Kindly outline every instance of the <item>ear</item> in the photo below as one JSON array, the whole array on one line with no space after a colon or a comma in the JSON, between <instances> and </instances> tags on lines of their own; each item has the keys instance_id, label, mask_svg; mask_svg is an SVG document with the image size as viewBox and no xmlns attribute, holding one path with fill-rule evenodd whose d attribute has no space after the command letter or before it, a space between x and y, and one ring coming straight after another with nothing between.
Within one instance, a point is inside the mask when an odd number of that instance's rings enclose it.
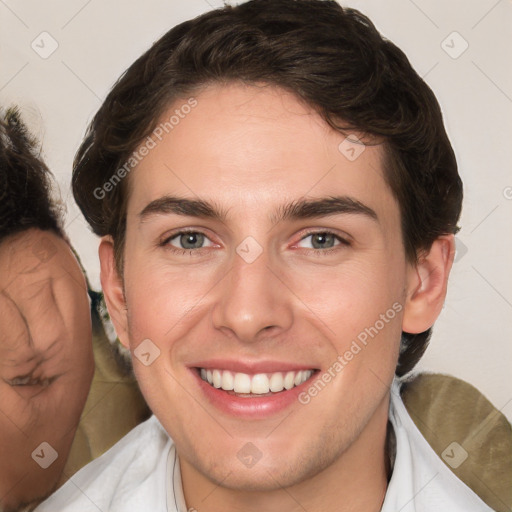
<instances>
[{"instance_id":1,"label":"ear","mask_svg":"<svg viewBox=\"0 0 512 512\"><path fill-rule=\"evenodd\" d=\"M438 317L442 309L446 295L448 279L455 255L455 248L454 235L444 235L434 241L428 253L421 255L417 263L409 267L407 279L407 296L405 304L402 327L403 332L414 334L423 332L430 328Z\"/></svg>"},{"instance_id":2,"label":"ear","mask_svg":"<svg viewBox=\"0 0 512 512\"><path fill-rule=\"evenodd\" d=\"M100 242L99 249L100 269L101 267L100 278L102 287L108 311L118 337L121 343L127 348L129 348L128 338L127 317L127 310L123 287L122 279L117 270L114 254L114 244L111 236L103 236Z\"/></svg>"}]
</instances>

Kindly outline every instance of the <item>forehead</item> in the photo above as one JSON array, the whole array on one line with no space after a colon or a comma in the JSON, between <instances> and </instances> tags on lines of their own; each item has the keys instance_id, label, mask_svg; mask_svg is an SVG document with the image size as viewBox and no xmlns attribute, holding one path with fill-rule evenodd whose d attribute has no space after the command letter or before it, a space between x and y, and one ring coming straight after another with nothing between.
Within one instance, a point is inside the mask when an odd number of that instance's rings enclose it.
<instances>
[{"instance_id":1,"label":"forehead","mask_svg":"<svg viewBox=\"0 0 512 512\"><path fill-rule=\"evenodd\" d=\"M28 285L37 285L54 277L65 268L70 267L70 252L66 242L52 232L31 228L6 238L0 245L0 261L1 265L0 280L0 289L5 289L13 285L15 280L21 280Z\"/></svg>"},{"instance_id":2,"label":"forehead","mask_svg":"<svg viewBox=\"0 0 512 512\"><path fill-rule=\"evenodd\" d=\"M89 317L89 311L85 278L67 243L53 232L30 229L9 237L0 244L0 323L4 324L0 336L0 350L17 347L27 341L29 332L49 343L60 337L86 337L88 332L84 323Z\"/></svg>"},{"instance_id":3,"label":"forehead","mask_svg":"<svg viewBox=\"0 0 512 512\"><path fill-rule=\"evenodd\" d=\"M82 298L87 290L84 276L67 243L53 232L36 229L29 229L5 239L0 246L0 292L14 302L22 311L26 308L36 309L47 312L59 305L59 314L72 311L72 307L78 297Z\"/></svg>"},{"instance_id":4,"label":"forehead","mask_svg":"<svg viewBox=\"0 0 512 512\"><path fill-rule=\"evenodd\" d=\"M390 206L394 201L385 181L382 169L382 146L354 145L350 141L355 137L363 138L362 134L350 134L349 141L355 149L357 158L348 158L354 155L343 151L347 148L346 135L334 130L310 107L293 94L274 86L229 84L210 86L195 95L193 104L188 97L177 101L161 116L157 128L151 136L155 143L132 172L129 179L130 197L127 213L139 211L149 202L166 192L191 197L214 198L215 202L259 210L270 208L279 199L293 199L305 196L322 196L337 193L371 200L377 208Z\"/></svg>"}]
</instances>

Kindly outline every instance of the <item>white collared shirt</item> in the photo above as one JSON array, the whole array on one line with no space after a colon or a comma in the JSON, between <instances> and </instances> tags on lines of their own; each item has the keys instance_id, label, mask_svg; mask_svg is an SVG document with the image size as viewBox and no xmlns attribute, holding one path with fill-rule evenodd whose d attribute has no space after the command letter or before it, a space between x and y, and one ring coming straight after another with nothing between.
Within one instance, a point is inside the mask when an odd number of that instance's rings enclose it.
<instances>
[{"instance_id":1,"label":"white collared shirt","mask_svg":"<svg viewBox=\"0 0 512 512\"><path fill-rule=\"evenodd\" d=\"M84 467L50 497L36 508L36 512L187 512L183 492L179 463L174 444L154 415L146 421L136 427L105 453ZM490 508L444 464L419 431L409 415L400 397L400 382L396 379L392 383L389 416L396 438L396 453L393 471L381 512L493 512Z\"/></svg>"},{"instance_id":2,"label":"white collared shirt","mask_svg":"<svg viewBox=\"0 0 512 512\"><path fill-rule=\"evenodd\" d=\"M392 383L389 415L396 437L396 453L392 476L390 480L381 512L431 512L435 511L464 512L487 512L493 510L484 502L445 465L420 432L409 415L400 396L400 381L396 379Z\"/></svg>"}]
</instances>

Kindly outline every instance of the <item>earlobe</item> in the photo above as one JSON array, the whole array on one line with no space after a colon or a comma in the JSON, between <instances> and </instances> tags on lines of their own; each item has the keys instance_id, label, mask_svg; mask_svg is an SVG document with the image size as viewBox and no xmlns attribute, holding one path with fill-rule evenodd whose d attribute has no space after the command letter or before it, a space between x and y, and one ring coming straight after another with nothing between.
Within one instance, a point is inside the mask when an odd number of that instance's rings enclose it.
<instances>
[{"instance_id":1,"label":"earlobe","mask_svg":"<svg viewBox=\"0 0 512 512\"><path fill-rule=\"evenodd\" d=\"M111 236L104 236L101 240L98 248L101 269L100 278L105 300L109 314L117 335L121 343L127 348L129 348L127 332L127 312L122 279L118 272L116 267L113 241Z\"/></svg>"},{"instance_id":2,"label":"earlobe","mask_svg":"<svg viewBox=\"0 0 512 512\"><path fill-rule=\"evenodd\" d=\"M441 312L446 295L448 279L455 253L454 235L444 235L435 240L428 252L420 257L416 265L410 267L407 282L407 294L404 311L402 330L408 333L415 334L423 332L431 327Z\"/></svg>"}]
</instances>

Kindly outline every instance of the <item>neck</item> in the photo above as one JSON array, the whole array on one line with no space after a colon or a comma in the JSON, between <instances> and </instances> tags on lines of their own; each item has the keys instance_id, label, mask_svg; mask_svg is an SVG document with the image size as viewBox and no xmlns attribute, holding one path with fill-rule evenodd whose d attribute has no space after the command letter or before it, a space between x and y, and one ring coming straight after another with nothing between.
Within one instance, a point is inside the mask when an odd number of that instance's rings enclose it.
<instances>
[{"instance_id":1,"label":"neck","mask_svg":"<svg viewBox=\"0 0 512 512\"><path fill-rule=\"evenodd\" d=\"M355 441L342 454L335 462L320 472L286 488L279 485L277 480L274 490L252 491L235 489L212 482L186 461L180 458L182 482L185 499L188 507L194 507L201 512L224 512L228 510L235 512L259 512L263 509L267 512L305 512L347 512L352 511L377 512L381 510L390 476L390 466L386 447L388 419L389 395L386 395Z\"/></svg>"}]
</instances>

